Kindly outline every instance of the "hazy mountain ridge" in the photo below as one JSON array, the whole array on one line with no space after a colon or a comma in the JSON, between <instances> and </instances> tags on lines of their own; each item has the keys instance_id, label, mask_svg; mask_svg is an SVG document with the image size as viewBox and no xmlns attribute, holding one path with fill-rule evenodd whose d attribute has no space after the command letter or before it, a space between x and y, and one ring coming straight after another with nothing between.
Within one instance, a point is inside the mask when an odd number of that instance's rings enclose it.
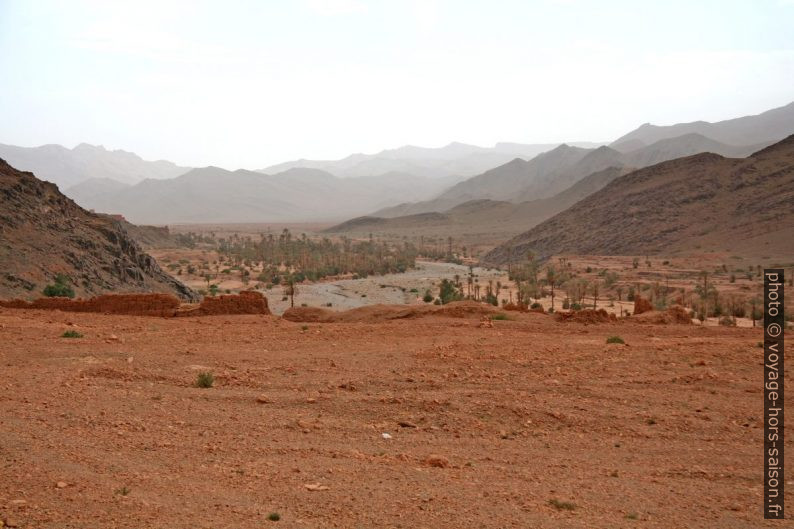
<instances>
[{"instance_id":1,"label":"hazy mountain ridge","mask_svg":"<svg viewBox=\"0 0 794 529\"><path fill-rule=\"evenodd\" d=\"M632 172L619 178L560 213L489 252L483 260L490 264L503 264L524 259L529 250L543 258L561 254L635 255L691 251L770 252L780 251L791 252L794 235L794 137L791 136L744 159L727 158L711 153L702 153L665 162Z\"/></svg>"},{"instance_id":2,"label":"hazy mountain ridge","mask_svg":"<svg viewBox=\"0 0 794 529\"><path fill-rule=\"evenodd\" d=\"M744 157L769 144L769 142L756 142L750 145L739 146L725 144L696 133L688 133L681 136L662 139L650 145L622 152L611 147L603 146L593 149L585 149L563 145L541 154L530 160L515 159L501 166L458 183L433 199L416 203L404 203L376 211L370 216L390 218L434 211L445 211L454 206L471 200L486 199L512 202L516 203L552 197L588 175L613 167L624 168L641 168L668 160L703 152L712 152L731 157ZM617 146L628 147L642 142L630 139Z\"/></svg>"},{"instance_id":3,"label":"hazy mountain ridge","mask_svg":"<svg viewBox=\"0 0 794 529\"><path fill-rule=\"evenodd\" d=\"M667 126L658 126L647 123L614 141L610 146L614 147L623 144L636 146L638 142L649 145L658 141L693 133L699 134L715 141L730 145L755 145L763 143L770 144L794 134L794 101L784 106L769 110L760 114L741 117L712 123L704 121L698 121Z\"/></svg>"},{"instance_id":4,"label":"hazy mountain ridge","mask_svg":"<svg viewBox=\"0 0 794 529\"><path fill-rule=\"evenodd\" d=\"M169 161L145 161L136 154L121 150L107 150L101 146L95 146L83 143L71 149L58 145L47 145L31 148L0 144L0 157L19 170L33 172L39 178L56 184L61 189L66 189L91 179L110 179L126 184L133 184L148 178L162 179L175 177L188 171L189 167L181 167Z\"/></svg>"},{"instance_id":5,"label":"hazy mountain ridge","mask_svg":"<svg viewBox=\"0 0 794 529\"><path fill-rule=\"evenodd\" d=\"M578 201L603 187L626 172L625 168L611 167L587 176L569 188L553 197L518 203L485 199L477 199L465 202L441 212L431 212L417 213L393 217L364 216L352 219L327 229L327 233L342 233L350 235L364 235L370 232L374 232L398 234L402 233L451 234L456 230L468 233L493 233L502 236L516 234L537 224L572 205Z\"/></svg>"},{"instance_id":6,"label":"hazy mountain ridge","mask_svg":"<svg viewBox=\"0 0 794 529\"><path fill-rule=\"evenodd\" d=\"M464 177L473 176L508 162L515 158L530 159L543 152L551 150L560 145L555 143L541 144L498 143L493 147L488 148L454 142L439 148L428 148L409 145L394 149L388 149L375 154L354 154L339 160L308 160L304 159L286 162L258 170L266 174L273 174L297 167L321 169L340 177L355 177L375 175L395 171L431 178L455 176ZM571 144L594 147L602 144L589 142L580 142Z\"/></svg>"},{"instance_id":7,"label":"hazy mountain ridge","mask_svg":"<svg viewBox=\"0 0 794 529\"><path fill-rule=\"evenodd\" d=\"M340 219L367 212L398 200L417 200L429 193L438 192L449 184L447 179L429 179L406 174L392 173L371 177L351 178L339 178L319 169L293 168L272 176L247 170L228 171L214 166L190 171L174 179L162 180L147 180L114 192L82 197L81 206L103 212L121 214L133 222L159 224L201 222L246 222L319 220Z\"/></svg>"}]
</instances>

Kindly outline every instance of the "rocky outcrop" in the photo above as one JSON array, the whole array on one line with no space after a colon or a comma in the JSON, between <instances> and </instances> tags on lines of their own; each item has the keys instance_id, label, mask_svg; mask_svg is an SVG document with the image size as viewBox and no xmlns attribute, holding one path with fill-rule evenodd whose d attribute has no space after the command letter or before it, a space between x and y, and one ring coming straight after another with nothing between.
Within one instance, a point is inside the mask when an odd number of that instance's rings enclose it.
<instances>
[{"instance_id":1,"label":"rocky outcrop","mask_svg":"<svg viewBox=\"0 0 794 529\"><path fill-rule=\"evenodd\" d=\"M19 171L0 159L0 282L0 297L20 297L31 299L40 296L42 289L59 275L66 276L77 295L88 296L116 292L156 292L175 295L186 301L197 301L199 295L163 271L152 257L142 250L138 243L128 234L120 220L86 211L61 193L54 184L37 179L33 174Z\"/></svg>"}]
</instances>

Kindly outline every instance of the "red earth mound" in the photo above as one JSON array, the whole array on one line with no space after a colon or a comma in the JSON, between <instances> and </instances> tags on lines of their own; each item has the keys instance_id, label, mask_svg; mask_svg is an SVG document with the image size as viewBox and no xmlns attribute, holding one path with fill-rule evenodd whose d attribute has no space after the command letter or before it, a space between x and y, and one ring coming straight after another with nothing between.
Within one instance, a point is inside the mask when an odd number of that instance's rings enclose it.
<instances>
[{"instance_id":1,"label":"red earth mound","mask_svg":"<svg viewBox=\"0 0 794 529\"><path fill-rule=\"evenodd\" d=\"M226 295L214 298L210 297L204 298L200 305L180 310L180 302L175 296L155 293L147 294L117 294L103 295L87 299L73 299L57 297L37 299L31 302L16 299L7 301L0 300L0 307L22 309L57 310L68 312L85 312L140 316L158 316L162 317L215 315L228 314L270 314L266 298L258 292L246 291L236 295Z\"/></svg>"},{"instance_id":2,"label":"red earth mound","mask_svg":"<svg viewBox=\"0 0 794 529\"><path fill-rule=\"evenodd\" d=\"M617 321L616 315L612 313L608 313L605 309L600 309L596 310L590 309L566 312L560 312L556 313L555 317L557 321L564 322L589 323L600 323L613 322Z\"/></svg>"},{"instance_id":3,"label":"red earth mound","mask_svg":"<svg viewBox=\"0 0 794 529\"><path fill-rule=\"evenodd\" d=\"M649 300L645 299L638 295L634 299L634 307L633 314L637 315L648 312L655 310Z\"/></svg>"},{"instance_id":4,"label":"red earth mound","mask_svg":"<svg viewBox=\"0 0 794 529\"><path fill-rule=\"evenodd\" d=\"M498 309L492 306L472 301L459 301L440 306L432 305L413 305L409 306L397 305L372 305L339 312L313 307L302 307L290 308L283 314L283 318L290 321L312 323L353 322L376 322L400 319L409 319L427 316L441 316L457 318L464 318L472 316L480 317L494 312Z\"/></svg>"},{"instance_id":5,"label":"red earth mound","mask_svg":"<svg viewBox=\"0 0 794 529\"><path fill-rule=\"evenodd\" d=\"M640 316L632 317L631 321L643 323L662 324L691 324L691 317L685 308L679 305L670 306L666 311L652 311L641 314Z\"/></svg>"},{"instance_id":6,"label":"red earth mound","mask_svg":"<svg viewBox=\"0 0 794 529\"><path fill-rule=\"evenodd\" d=\"M223 295L216 297L205 297L198 307L179 311L174 315L179 316L195 316L216 315L239 314L270 314L267 298L259 292L251 291L243 291L236 295Z\"/></svg>"}]
</instances>

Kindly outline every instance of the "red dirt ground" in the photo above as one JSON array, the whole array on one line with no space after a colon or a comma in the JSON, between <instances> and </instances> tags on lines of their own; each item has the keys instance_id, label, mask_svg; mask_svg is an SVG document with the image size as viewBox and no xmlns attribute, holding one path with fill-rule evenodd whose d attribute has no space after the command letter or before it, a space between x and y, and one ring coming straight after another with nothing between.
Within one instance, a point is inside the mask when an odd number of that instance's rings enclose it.
<instances>
[{"instance_id":1,"label":"red dirt ground","mask_svg":"<svg viewBox=\"0 0 794 529\"><path fill-rule=\"evenodd\" d=\"M375 323L300 324L265 315L166 318L0 309L0 462L0 519L25 528L465 528L739 528L782 527L782 523L762 520L762 354L759 330L621 322L593 324L558 322L548 315L510 313L511 320L480 328L480 314L469 318L431 317ZM214 372L215 387L202 389L193 385L199 371ZM605 344L610 335L621 335L628 345ZM558 509L550 501L574 503L574 510ZM80 331L84 338L60 338L69 329ZM281 514L278 523L266 520L270 512ZM790 481L787 504L794 505Z\"/></svg>"}]
</instances>

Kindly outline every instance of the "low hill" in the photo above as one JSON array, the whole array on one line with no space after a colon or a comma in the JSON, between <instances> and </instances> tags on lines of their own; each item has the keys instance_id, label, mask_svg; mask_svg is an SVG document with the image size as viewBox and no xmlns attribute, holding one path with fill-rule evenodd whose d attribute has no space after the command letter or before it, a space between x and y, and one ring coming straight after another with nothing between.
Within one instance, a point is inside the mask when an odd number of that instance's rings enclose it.
<instances>
[{"instance_id":1,"label":"low hill","mask_svg":"<svg viewBox=\"0 0 794 529\"><path fill-rule=\"evenodd\" d=\"M63 193L74 200L79 204L99 201L105 196L110 196L123 190L131 186L110 178L90 178L65 189L64 188Z\"/></svg>"},{"instance_id":2,"label":"low hill","mask_svg":"<svg viewBox=\"0 0 794 529\"><path fill-rule=\"evenodd\" d=\"M682 253L699 251L719 251L734 254L793 255L794 249L794 136L791 136L744 159L727 158L711 153L704 153L665 162L632 172L614 180L610 184L564 211L492 250L482 260L488 264L497 265L523 260L529 250L543 258L559 254L629 255Z\"/></svg>"},{"instance_id":3,"label":"low hill","mask_svg":"<svg viewBox=\"0 0 794 529\"><path fill-rule=\"evenodd\" d=\"M95 146L83 143L71 149L55 144L29 148L0 144L0 157L19 170L33 172L39 178L56 184L63 190L90 179L109 179L124 184L131 185L148 178L158 179L175 177L188 171L188 167L181 167L167 161L146 161L133 153L121 150L108 150L101 146Z\"/></svg>"},{"instance_id":4,"label":"low hill","mask_svg":"<svg viewBox=\"0 0 794 529\"><path fill-rule=\"evenodd\" d=\"M0 297L39 297L44 287L53 282L59 273L69 277L76 293L83 296L114 292L156 292L171 293L187 300L194 300L198 295L162 271L154 259L143 251L139 245L123 228L122 223L107 216L94 214L83 209L61 193L54 184L37 179L32 173L19 171L0 159L0 283Z\"/></svg>"},{"instance_id":5,"label":"low hill","mask_svg":"<svg viewBox=\"0 0 794 529\"><path fill-rule=\"evenodd\" d=\"M468 201L441 212L432 212L412 214L389 218L373 216L366 216L355 218L327 229L325 232L360 236L373 232L381 234L388 233L394 235L422 234L442 237L479 234L487 234L496 238L497 242L526 230L570 206L606 185L613 180L626 172L624 168L612 167L591 174L564 191L550 198L523 202L516 204L510 202L482 199Z\"/></svg>"}]
</instances>

